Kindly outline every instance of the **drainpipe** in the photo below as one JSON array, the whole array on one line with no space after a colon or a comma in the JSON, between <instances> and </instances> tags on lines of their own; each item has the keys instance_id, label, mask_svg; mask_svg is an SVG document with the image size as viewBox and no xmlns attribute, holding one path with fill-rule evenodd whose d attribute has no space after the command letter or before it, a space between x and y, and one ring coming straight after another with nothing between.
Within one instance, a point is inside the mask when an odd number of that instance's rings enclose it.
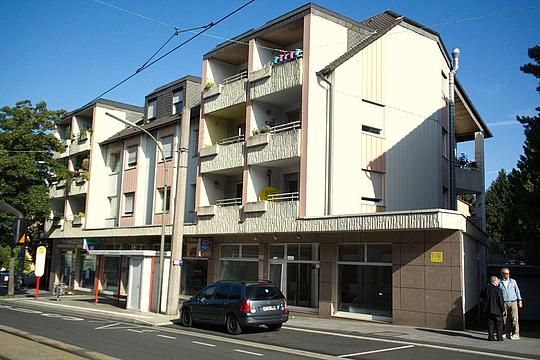
<instances>
[{"instance_id":1,"label":"drainpipe","mask_svg":"<svg viewBox=\"0 0 540 360\"><path fill-rule=\"evenodd\" d=\"M450 156L449 179L449 192L450 200L449 202L451 210L457 210L456 182L455 175L456 153L455 121L455 111L454 86L455 75L459 67L459 60L460 50L456 47L452 52L453 59L452 63L452 67L449 73L449 139Z\"/></svg>"},{"instance_id":2,"label":"drainpipe","mask_svg":"<svg viewBox=\"0 0 540 360\"><path fill-rule=\"evenodd\" d=\"M326 121L325 144L325 202L324 207L325 215L331 215L332 213L331 199L332 185L332 160L333 138L332 134L333 112L333 77L330 73L330 81L322 72L318 72L315 74L329 86L326 89Z\"/></svg>"}]
</instances>

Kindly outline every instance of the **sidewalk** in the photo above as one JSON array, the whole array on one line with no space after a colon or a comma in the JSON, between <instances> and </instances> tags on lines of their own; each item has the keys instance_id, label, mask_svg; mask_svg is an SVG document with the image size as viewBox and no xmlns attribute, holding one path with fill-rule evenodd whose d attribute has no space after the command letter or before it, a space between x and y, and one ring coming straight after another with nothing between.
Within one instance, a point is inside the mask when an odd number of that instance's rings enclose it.
<instances>
[{"instance_id":1,"label":"sidewalk","mask_svg":"<svg viewBox=\"0 0 540 360\"><path fill-rule=\"evenodd\" d=\"M498 353L506 353L529 358L540 358L540 339L523 336L520 341L506 340L502 342L488 342L486 332L469 330L459 331L432 329L395 325L337 318L327 319L307 316L299 313L292 313L284 328L299 328L317 332L338 333L348 335L369 337L408 343L428 344L454 348L468 349ZM0 299L14 306L37 307L41 310L56 311L65 310L93 318L105 318L111 320L150 326L163 326L178 322L178 316L170 316L152 313L144 313L125 310L117 305L116 301L100 298L98 304L94 304L93 297L89 295L73 295L63 296L58 303L50 293L40 292L40 299L34 299L33 294L19 295L10 299L4 297Z\"/></svg>"}]
</instances>

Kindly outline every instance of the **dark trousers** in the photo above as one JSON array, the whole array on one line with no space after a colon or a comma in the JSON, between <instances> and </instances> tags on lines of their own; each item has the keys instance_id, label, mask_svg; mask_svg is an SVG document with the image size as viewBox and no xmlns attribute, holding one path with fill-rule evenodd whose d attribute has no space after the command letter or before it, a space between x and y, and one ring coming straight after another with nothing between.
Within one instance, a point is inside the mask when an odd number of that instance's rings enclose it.
<instances>
[{"instance_id":1,"label":"dark trousers","mask_svg":"<svg viewBox=\"0 0 540 360\"><path fill-rule=\"evenodd\" d=\"M498 316L493 314L489 314L487 318L488 328L488 339L491 340L502 340L503 328L503 323L502 316ZM496 338L494 337L494 333L496 333Z\"/></svg>"}]
</instances>

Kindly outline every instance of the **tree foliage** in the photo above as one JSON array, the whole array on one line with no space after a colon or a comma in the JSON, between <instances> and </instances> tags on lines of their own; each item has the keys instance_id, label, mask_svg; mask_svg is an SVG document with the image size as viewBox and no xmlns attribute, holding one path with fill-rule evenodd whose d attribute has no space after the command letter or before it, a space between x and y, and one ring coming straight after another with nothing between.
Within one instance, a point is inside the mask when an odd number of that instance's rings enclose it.
<instances>
[{"instance_id":1,"label":"tree foliage","mask_svg":"<svg viewBox=\"0 0 540 360\"><path fill-rule=\"evenodd\" d=\"M536 107L536 115L530 116L517 116L518 122L523 125L525 138L523 152L517 163L517 167L507 174L502 171L486 192L487 231L494 244L499 244L503 242L519 242L524 243L529 260L540 261L540 113L540 107ZM520 69L525 73L540 78L540 46L536 45L528 50L528 55L534 62L523 65ZM535 89L540 93L540 85Z\"/></svg>"},{"instance_id":2,"label":"tree foliage","mask_svg":"<svg viewBox=\"0 0 540 360\"><path fill-rule=\"evenodd\" d=\"M47 109L46 103L41 102L34 105L28 100L16 102L14 107L5 106L0 109L0 199L11 205L23 213L27 219L29 244L32 249L39 240L39 233L42 229L43 221L49 214L48 185L59 176L65 176L66 168L53 159L53 153L62 151L63 147L59 140L55 138L52 131L66 111L60 110L54 111ZM13 241L12 228L13 215L0 211L0 245L4 244L11 245Z\"/></svg>"}]
</instances>

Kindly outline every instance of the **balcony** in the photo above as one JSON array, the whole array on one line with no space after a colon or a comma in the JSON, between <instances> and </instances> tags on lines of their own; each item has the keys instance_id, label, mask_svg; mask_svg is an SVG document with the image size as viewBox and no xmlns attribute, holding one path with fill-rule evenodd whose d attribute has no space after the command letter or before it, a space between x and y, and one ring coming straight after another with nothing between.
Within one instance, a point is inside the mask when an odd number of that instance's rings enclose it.
<instances>
[{"instance_id":1,"label":"balcony","mask_svg":"<svg viewBox=\"0 0 540 360\"><path fill-rule=\"evenodd\" d=\"M262 164L269 163L274 161L293 158L300 157L300 141L301 137L300 122L298 121L272 127L269 132L252 136L248 138L246 142L247 152L247 157L248 165Z\"/></svg>"},{"instance_id":2,"label":"balcony","mask_svg":"<svg viewBox=\"0 0 540 360\"><path fill-rule=\"evenodd\" d=\"M214 206L214 211L213 216L201 216L200 211L201 207L197 211L198 216L197 233L204 233L234 234L245 233L254 233L273 232L277 229L284 228L294 228L298 213L298 201L263 201L262 202L248 203L245 207L264 209L264 211L256 211L246 212L244 208L245 214L243 220L241 217L242 210L237 206Z\"/></svg>"},{"instance_id":3,"label":"balcony","mask_svg":"<svg viewBox=\"0 0 540 360\"><path fill-rule=\"evenodd\" d=\"M91 137L89 133L87 132L82 132L78 135L77 139L73 140L69 148L69 154L71 155L79 153L86 151L89 151L91 146Z\"/></svg>"},{"instance_id":4,"label":"balcony","mask_svg":"<svg viewBox=\"0 0 540 360\"><path fill-rule=\"evenodd\" d=\"M88 190L88 180L83 176L79 176L72 180L71 186L69 190L69 195L71 196L82 195L87 194Z\"/></svg>"},{"instance_id":5,"label":"balcony","mask_svg":"<svg viewBox=\"0 0 540 360\"><path fill-rule=\"evenodd\" d=\"M244 135L221 139L217 144L200 149L201 166L200 169L201 173L206 173L242 167L244 162L243 155Z\"/></svg>"},{"instance_id":6,"label":"balcony","mask_svg":"<svg viewBox=\"0 0 540 360\"><path fill-rule=\"evenodd\" d=\"M246 71L236 74L228 78L224 79L222 84L216 84L213 88L203 91L204 107L204 114L209 113L232 106L246 102L246 93L247 73Z\"/></svg>"},{"instance_id":7,"label":"balcony","mask_svg":"<svg viewBox=\"0 0 540 360\"><path fill-rule=\"evenodd\" d=\"M67 181L63 180L57 183L52 185L49 189L49 198L60 198L66 196L66 182Z\"/></svg>"},{"instance_id":8,"label":"balcony","mask_svg":"<svg viewBox=\"0 0 540 360\"><path fill-rule=\"evenodd\" d=\"M472 167L455 167L456 189L458 193L477 193L484 192L483 179L484 175L483 170Z\"/></svg>"},{"instance_id":9,"label":"balcony","mask_svg":"<svg viewBox=\"0 0 540 360\"><path fill-rule=\"evenodd\" d=\"M250 98L255 99L263 97L267 95L289 89L302 84L302 60L301 58L294 61L276 65L268 65L261 69L253 72L249 74L250 87Z\"/></svg>"}]
</instances>

